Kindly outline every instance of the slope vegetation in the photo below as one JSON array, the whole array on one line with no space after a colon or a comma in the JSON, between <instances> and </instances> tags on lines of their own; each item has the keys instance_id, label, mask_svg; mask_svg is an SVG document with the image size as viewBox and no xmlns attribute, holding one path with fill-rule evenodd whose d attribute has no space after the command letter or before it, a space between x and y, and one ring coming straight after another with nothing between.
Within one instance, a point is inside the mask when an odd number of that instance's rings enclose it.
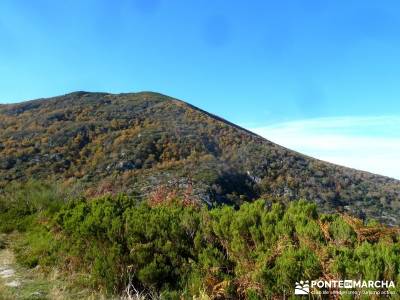
<instances>
[{"instance_id":1,"label":"slope vegetation","mask_svg":"<svg viewBox=\"0 0 400 300\"><path fill-rule=\"evenodd\" d=\"M314 159L284 148L233 124L181 101L159 94L147 92L117 95L101 93L77 92L63 96L0 106L0 190L13 181L21 182L30 178L60 180L66 185L79 185L88 197L111 193L122 192L139 197L163 197L176 194L207 203L210 207L225 202L237 206L261 197L287 202L296 199L304 199L315 202L321 212L341 211L363 218L374 218L391 225L397 224L400 207L400 182L389 178L334 165Z\"/></svg>"}]
</instances>

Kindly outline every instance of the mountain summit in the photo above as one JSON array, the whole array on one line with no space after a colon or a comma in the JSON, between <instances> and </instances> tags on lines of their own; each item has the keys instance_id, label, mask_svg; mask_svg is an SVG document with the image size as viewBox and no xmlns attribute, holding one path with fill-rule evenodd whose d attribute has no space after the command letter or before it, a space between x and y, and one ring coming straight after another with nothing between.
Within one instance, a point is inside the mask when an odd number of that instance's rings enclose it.
<instances>
[{"instance_id":1,"label":"mountain summit","mask_svg":"<svg viewBox=\"0 0 400 300\"><path fill-rule=\"evenodd\" d=\"M340 211L363 217L374 218L388 224L399 224L397 218L400 212L400 181L335 165L308 157L275 144L251 132L184 102L164 95L149 92L118 94L76 92L62 96L0 106L0 189L12 181L22 181L30 178L59 180L65 184L78 183L90 193L119 192L133 193L145 197L159 193L181 192L205 202L210 206L225 203L236 205L262 197L272 198L278 201L289 201L300 198L315 202L322 212Z\"/></svg>"}]
</instances>

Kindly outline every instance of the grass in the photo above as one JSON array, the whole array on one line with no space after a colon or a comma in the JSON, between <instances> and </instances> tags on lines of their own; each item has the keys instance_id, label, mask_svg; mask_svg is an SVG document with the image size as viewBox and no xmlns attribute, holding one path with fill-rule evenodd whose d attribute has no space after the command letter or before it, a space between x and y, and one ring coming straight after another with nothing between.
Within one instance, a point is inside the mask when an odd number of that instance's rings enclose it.
<instances>
[{"instance_id":1,"label":"grass","mask_svg":"<svg viewBox=\"0 0 400 300\"><path fill-rule=\"evenodd\" d=\"M21 234L14 233L9 235L0 234L0 269L3 268L11 269L15 271L14 275L9 278L0 278L0 300L44 300L91 299L106 299L101 293L91 290L83 288L79 285L79 281L76 274L67 276L63 273L59 272L56 268L44 271L39 267L31 269L20 265L15 262L15 257L12 249L21 237ZM20 282L20 287L10 287L5 284L14 280Z\"/></svg>"}]
</instances>

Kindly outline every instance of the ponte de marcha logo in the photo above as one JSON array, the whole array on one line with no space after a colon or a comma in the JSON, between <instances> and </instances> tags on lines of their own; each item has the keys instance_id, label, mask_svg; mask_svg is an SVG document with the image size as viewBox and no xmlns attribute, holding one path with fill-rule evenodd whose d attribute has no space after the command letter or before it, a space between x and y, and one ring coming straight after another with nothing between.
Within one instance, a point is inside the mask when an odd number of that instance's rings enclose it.
<instances>
[{"instance_id":1,"label":"ponte de marcha logo","mask_svg":"<svg viewBox=\"0 0 400 300\"><path fill-rule=\"evenodd\" d=\"M393 295L397 293L392 289L395 289L395 285L394 281L364 280L330 280L329 281L323 280L304 280L296 281L295 284L294 295L327 294L354 295Z\"/></svg>"}]
</instances>

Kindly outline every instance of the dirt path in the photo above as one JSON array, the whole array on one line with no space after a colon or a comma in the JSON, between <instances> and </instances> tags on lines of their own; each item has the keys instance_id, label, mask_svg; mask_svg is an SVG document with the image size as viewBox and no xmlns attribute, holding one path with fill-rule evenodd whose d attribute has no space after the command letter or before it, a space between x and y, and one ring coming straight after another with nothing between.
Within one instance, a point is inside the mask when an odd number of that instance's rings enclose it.
<instances>
[{"instance_id":1,"label":"dirt path","mask_svg":"<svg viewBox=\"0 0 400 300\"><path fill-rule=\"evenodd\" d=\"M0 233L0 300L66 300L72 299L77 300L81 299L98 300L108 300L109 298L105 297L98 293L78 286L74 288L69 286L69 280L55 273L45 276L41 272L39 267L32 269L25 268L17 264L15 258L11 245L13 238Z\"/></svg>"},{"instance_id":2,"label":"dirt path","mask_svg":"<svg viewBox=\"0 0 400 300\"><path fill-rule=\"evenodd\" d=\"M48 287L41 279L36 279L32 270L28 270L15 264L15 258L13 253L7 246L7 241L4 235L0 237L5 244L3 249L0 249L0 300L9 300L42 299L48 299Z\"/></svg>"},{"instance_id":3,"label":"dirt path","mask_svg":"<svg viewBox=\"0 0 400 300\"><path fill-rule=\"evenodd\" d=\"M12 252L8 249L4 249L0 251L0 277L5 287L13 288L17 288L20 287L21 283L16 273L16 271L13 267L14 261L14 257Z\"/></svg>"},{"instance_id":4,"label":"dirt path","mask_svg":"<svg viewBox=\"0 0 400 300\"><path fill-rule=\"evenodd\" d=\"M15 269L12 267L14 263L14 257L12 252L8 249L3 249L0 253L0 276L5 283L3 284L6 286L12 287L16 287L20 286L20 283L15 273L16 273Z\"/></svg>"}]
</instances>

